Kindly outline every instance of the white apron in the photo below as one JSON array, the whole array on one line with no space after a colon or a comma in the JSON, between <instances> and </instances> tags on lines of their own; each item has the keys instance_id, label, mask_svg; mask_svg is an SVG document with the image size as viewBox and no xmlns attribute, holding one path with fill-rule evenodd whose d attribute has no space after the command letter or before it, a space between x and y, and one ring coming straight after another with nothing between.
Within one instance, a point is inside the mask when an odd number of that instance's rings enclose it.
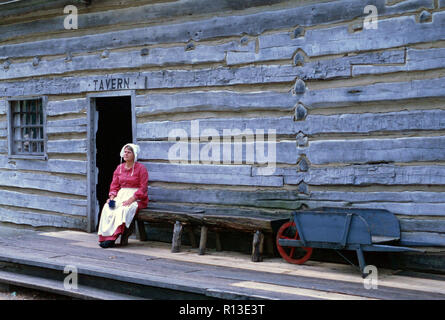
<instances>
[{"instance_id":1,"label":"white apron","mask_svg":"<svg viewBox=\"0 0 445 320\"><path fill-rule=\"evenodd\" d=\"M102 211L98 230L98 234L105 237L112 236L118 227L124 223L128 229L133 219L138 207L138 201L133 202L130 206L123 206L122 203L132 197L138 189L136 188L121 188L118 192L117 196L114 199L116 203L114 209L111 209L108 204L105 204Z\"/></svg>"}]
</instances>

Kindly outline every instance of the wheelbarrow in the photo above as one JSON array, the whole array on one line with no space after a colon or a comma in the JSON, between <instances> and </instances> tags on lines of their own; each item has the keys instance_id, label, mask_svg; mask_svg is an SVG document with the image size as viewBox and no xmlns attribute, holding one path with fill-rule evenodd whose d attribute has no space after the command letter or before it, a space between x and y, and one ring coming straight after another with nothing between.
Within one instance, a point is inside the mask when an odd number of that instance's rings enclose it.
<instances>
[{"instance_id":1,"label":"wheelbarrow","mask_svg":"<svg viewBox=\"0 0 445 320\"><path fill-rule=\"evenodd\" d=\"M277 232L276 242L279 253L288 263L302 264L310 258L314 248L335 249L341 256L347 260L338 250L352 250L356 251L360 270L364 279L368 275L364 272L366 265L364 255L364 251L385 252L424 252L424 250L410 247L401 246L399 221L391 211L380 209L366 209L323 207L310 210L294 211L290 220L282 225ZM417 243L405 243L413 246Z\"/></svg>"}]
</instances>

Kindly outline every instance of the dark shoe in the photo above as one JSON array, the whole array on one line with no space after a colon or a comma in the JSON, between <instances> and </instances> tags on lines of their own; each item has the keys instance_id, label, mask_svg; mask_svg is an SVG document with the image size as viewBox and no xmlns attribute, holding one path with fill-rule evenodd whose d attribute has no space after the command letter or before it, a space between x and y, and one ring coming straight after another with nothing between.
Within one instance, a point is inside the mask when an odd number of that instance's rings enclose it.
<instances>
[{"instance_id":1,"label":"dark shoe","mask_svg":"<svg viewBox=\"0 0 445 320\"><path fill-rule=\"evenodd\" d=\"M100 242L99 246L100 245L103 248L111 248L115 246L115 241L111 240L105 240L107 241Z\"/></svg>"},{"instance_id":2,"label":"dark shoe","mask_svg":"<svg viewBox=\"0 0 445 320\"><path fill-rule=\"evenodd\" d=\"M133 221L130 225L130 227L129 228L125 228L124 232L121 236L120 246L124 246L128 245L128 239L133 232L134 232L135 226L135 222Z\"/></svg>"}]
</instances>

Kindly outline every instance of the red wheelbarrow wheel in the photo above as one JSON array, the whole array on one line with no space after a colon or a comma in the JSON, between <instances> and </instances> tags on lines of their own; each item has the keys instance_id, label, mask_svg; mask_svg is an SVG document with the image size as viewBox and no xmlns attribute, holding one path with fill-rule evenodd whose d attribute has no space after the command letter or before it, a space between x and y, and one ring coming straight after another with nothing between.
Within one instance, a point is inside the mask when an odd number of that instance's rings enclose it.
<instances>
[{"instance_id":1,"label":"red wheelbarrow wheel","mask_svg":"<svg viewBox=\"0 0 445 320\"><path fill-rule=\"evenodd\" d=\"M295 264L302 264L307 261L310 257L313 249L309 247L292 247L282 246L278 243L280 239L299 240L298 232L293 221L289 221L281 226L277 234L276 242L277 248L282 258L286 260L287 262Z\"/></svg>"}]
</instances>

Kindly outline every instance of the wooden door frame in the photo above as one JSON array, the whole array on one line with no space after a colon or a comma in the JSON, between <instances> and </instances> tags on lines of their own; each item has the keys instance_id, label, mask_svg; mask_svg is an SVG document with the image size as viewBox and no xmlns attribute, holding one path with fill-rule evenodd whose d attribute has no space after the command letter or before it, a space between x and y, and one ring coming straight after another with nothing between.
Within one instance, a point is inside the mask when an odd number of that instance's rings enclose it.
<instances>
[{"instance_id":1,"label":"wooden door frame","mask_svg":"<svg viewBox=\"0 0 445 320\"><path fill-rule=\"evenodd\" d=\"M125 90L123 91L108 91L97 93L93 93L87 94L87 103L88 107L87 112L87 138L88 142L87 153L87 228L86 232L95 232L97 221L96 219L98 212L96 212L96 185L97 181L96 158L96 134L98 127L98 121L96 105L96 98L113 97L131 97L131 114L133 143L137 143L136 126L135 101L135 90Z\"/></svg>"}]
</instances>

